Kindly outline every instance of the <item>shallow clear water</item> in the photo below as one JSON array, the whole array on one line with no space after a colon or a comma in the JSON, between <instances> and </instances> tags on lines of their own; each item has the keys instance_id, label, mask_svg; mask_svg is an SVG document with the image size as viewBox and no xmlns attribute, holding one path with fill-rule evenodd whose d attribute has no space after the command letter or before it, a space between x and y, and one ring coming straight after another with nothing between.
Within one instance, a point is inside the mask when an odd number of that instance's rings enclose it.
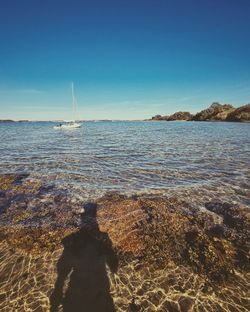
<instances>
[{"instance_id":1,"label":"shallow clear water","mask_svg":"<svg viewBox=\"0 0 250 312\"><path fill-rule=\"evenodd\" d=\"M54 123L48 122L0 123L0 173L17 172L29 173L31 178L43 179L48 184L55 184L59 187L66 188L72 193L86 198L99 196L108 191L118 191L124 193L144 192L165 194L195 190L199 192L218 192L249 205L247 193L249 189L250 161L250 124L243 123L203 122L85 122L82 128L70 130L53 130Z\"/></svg>"}]
</instances>

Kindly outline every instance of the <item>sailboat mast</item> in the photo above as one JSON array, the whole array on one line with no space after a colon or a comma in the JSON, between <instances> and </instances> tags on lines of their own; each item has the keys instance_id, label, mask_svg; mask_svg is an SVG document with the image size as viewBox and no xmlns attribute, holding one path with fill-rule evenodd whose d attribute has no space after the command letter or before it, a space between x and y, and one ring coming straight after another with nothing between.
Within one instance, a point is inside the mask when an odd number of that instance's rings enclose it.
<instances>
[{"instance_id":1,"label":"sailboat mast","mask_svg":"<svg viewBox=\"0 0 250 312\"><path fill-rule=\"evenodd\" d=\"M74 89L74 85L72 81L71 86L72 100L73 113L74 121L76 119L76 115L75 100Z\"/></svg>"}]
</instances>

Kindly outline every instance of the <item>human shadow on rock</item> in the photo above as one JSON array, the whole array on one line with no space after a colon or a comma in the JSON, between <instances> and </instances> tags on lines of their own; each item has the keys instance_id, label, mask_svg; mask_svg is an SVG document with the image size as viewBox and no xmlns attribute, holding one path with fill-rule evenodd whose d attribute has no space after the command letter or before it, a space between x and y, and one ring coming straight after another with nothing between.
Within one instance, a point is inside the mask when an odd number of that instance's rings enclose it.
<instances>
[{"instance_id":1,"label":"human shadow on rock","mask_svg":"<svg viewBox=\"0 0 250 312\"><path fill-rule=\"evenodd\" d=\"M84 208L84 213L81 215L82 219L82 224L81 229L77 232L65 237L62 241L64 248L63 252L57 264L57 271L58 275L53 292L50 298L50 312L57 312L61 304L64 312L114 312L115 308L113 302L110 292L110 286L106 266L107 264L113 273L116 273L118 268L118 260L112 247L112 243L107 233L101 232L96 220L96 212L97 206L89 202ZM67 288L64 293L65 286Z\"/></svg>"}]
</instances>

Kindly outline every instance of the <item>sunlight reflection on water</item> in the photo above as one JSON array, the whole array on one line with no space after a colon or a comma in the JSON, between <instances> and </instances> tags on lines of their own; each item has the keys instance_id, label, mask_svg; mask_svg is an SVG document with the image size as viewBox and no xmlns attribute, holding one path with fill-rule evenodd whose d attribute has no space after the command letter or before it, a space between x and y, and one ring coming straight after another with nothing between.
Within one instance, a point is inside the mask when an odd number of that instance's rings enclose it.
<instances>
[{"instance_id":1,"label":"sunlight reflection on water","mask_svg":"<svg viewBox=\"0 0 250 312\"><path fill-rule=\"evenodd\" d=\"M235 123L177 122L85 122L81 129L67 130L53 130L53 123L47 122L36 122L32 123L16 123L0 124L0 173L21 172L29 173L31 178L43 179L47 183L54 183L59 187L67 188L73 193L94 197L113 190L124 193L149 192L164 194L179 190L201 187L205 189L213 188L214 190L223 187L230 193L230 188L237 188L248 187L250 156L250 124Z\"/></svg>"}]
</instances>

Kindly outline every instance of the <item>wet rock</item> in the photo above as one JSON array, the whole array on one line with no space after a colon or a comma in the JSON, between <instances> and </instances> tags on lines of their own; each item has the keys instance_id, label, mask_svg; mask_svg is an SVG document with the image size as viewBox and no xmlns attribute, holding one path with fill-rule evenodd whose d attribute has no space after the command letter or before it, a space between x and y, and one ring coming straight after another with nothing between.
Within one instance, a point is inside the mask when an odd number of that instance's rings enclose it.
<instances>
[{"instance_id":1,"label":"wet rock","mask_svg":"<svg viewBox=\"0 0 250 312\"><path fill-rule=\"evenodd\" d=\"M129 305L129 311L132 312L137 312L141 311L141 309L140 305L139 305L135 303L135 299L133 299L131 303Z\"/></svg>"},{"instance_id":2,"label":"wet rock","mask_svg":"<svg viewBox=\"0 0 250 312\"><path fill-rule=\"evenodd\" d=\"M182 297L184 298L180 298L179 302L180 310L182 312L190 312L192 311L193 303L193 299L192 299L188 297Z\"/></svg>"},{"instance_id":3,"label":"wet rock","mask_svg":"<svg viewBox=\"0 0 250 312\"><path fill-rule=\"evenodd\" d=\"M176 312L180 312L179 307L180 306L176 303L172 301L167 301L164 305L164 306L167 310L166 311Z\"/></svg>"},{"instance_id":4,"label":"wet rock","mask_svg":"<svg viewBox=\"0 0 250 312\"><path fill-rule=\"evenodd\" d=\"M14 182L18 177L18 175L16 174L3 174L5 175L0 175L0 190L3 191L10 190L10 189L12 186Z\"/></svg>"},{"instance_id":5,"label":"wet rock","mask_svg":"<svg viewBox=\"0 0 250 312\"><path fill-rule=\"evenodd\" d=\"M150 198L143 196L136 200L116 195L114 198L110 197L101 199L98 204L98 219L101 229L109 233L114 245L124 256L127 252L131 252L135 256L142 256L143 261L153 268L164 268L167 263L173 262L177 265L182 264L193 267L194 272L205 275L209 278L217 281L221 281L225 279L232 273L238 262L236 255L240 243L242 252L245 246L243 241L227 233L231 233L227 223L223 226L214 223L214 219L212 215L193 211L185 202L180 201L175 198ZM223 211L230 206L225 203L223 206ZM247 236L243 233L243 237L247 238Z\"/></svg>"},{"instance_id":6,"label":"wet rock","mask_svg":"<svg viewBox=\"0 0 250 312\"><path fill-rule=\"evenodd\" d=\"M15 271L13 281L23 281L25 288L36 289L32 273L24 270L30 266L29 261L37 268L45 270L50 262L47 257L71 243L69 237L74 237L81 227L93 235L109 238L119 259L119 271L111 284L113 294L118 286L116 302L122 311L126 311L130 305L130 311L152 311L153 307L159 311L201 311L196 302L200 302L207 310L216 311L218 302L232 306L237 300L237 306L241 308L246 305L247 282L249 278L249 243L250 219L249 208L225 202L214 201L204 203L205 211L193 208L184 200L174 197L142 195L129 197L115 193L108 194L95 202L84 206L84 213L94 205L97 209L95 217L88 213L88 217L81 221L83 210L81 203L72 201L67 193L63 195L50 188L46 189L40 181L31 181L24 178L17 183L15 176L0 177L3 195L3 200L9 200L9 204L1 215L0 243L4 246L0 251L0 258L5 260L5 266L12 258ZM8 280L10 274L6 268L1 279ZM42 286L49 291L49 285L53 284L51 280ZM31 307L32 298L28 298L25 302ZM6 297L13 296L13 289ZM39 284L45 280L39 276ZM136 294L136 301L130 300ZM18 275L21 269L25 271ZM232 293L237 294L232 299ZM197 295L199 300L193 300ZM216 300L211 302L213 296Z\"/></svg>"},{"instance_id":7,"label":"wet rock","mask_svg":"<svg viewBox=\"0 0 250 312\"><path fill-rule=\"evenodd\" d=\"M224 231L225 231L223 226L220 224L217 224L213 225L209 228L208 228L206 232L209 236L221 238L224 237Z\"/></svg>"},{"instance_id":8,"label":"wet rock","mask_svg":"<svg viewBox=\"0 0 250 312\"><path fill-rule=\"evenodd\" d=\"M5 192L4 191L0 191L0 198L5 198L6 196Z\"/></svg>"},{"instance_id":9,"label":"wet rock","mask_svg":"<svg viewBox=\"0 0 250 312\"><path fill-rule=\"evenodd\" d=\"M230 204L226 202L220 203L222 202L207 202L209 203L205 203L205 208L223 217L223 221L225 225L232 228L236 228L239 232L241 232L248 229L250 225L250 219L249 210L245 207Z\"/></svg>"},{"instance_id":10,"label":"wet rock","mask_svg":"<svg viewBox=\"0 0 250 312\"><path fill-rule=\"evenodd\" d=\"M248 211L226 203L209 202L204 205L210 211L223 217L223 225L216 224L213 216L201 211L194 210L189 204L174 197L168 198L162 197L138 196L128 197L114 193L111 193L97 200L97 221L101 232L107 233L123 262L136 257L153 269L164 269L169 262L178 265L186 265L192 268L196 273L203 274L212 279L222 280L232 273L235 267L239 266L243 268L248 258L248 248L245 243L249 236L249 222ZM46 200L36 200L42 186L40 182L24 181L18 185L14 185L15 176L8 176L6 182L2 181L2 185L10 187L4 191L12 202L2 217L3 226L2 231L6 236L10 245L31 252L37 253L56 248L65 236L76 231L79 226L91 230L92 224L91 216L85 219L84 223L80 224L80 216L76 213L81 207L59 194L51 197L45 197Z\"/></svg>"}]
</instances>

